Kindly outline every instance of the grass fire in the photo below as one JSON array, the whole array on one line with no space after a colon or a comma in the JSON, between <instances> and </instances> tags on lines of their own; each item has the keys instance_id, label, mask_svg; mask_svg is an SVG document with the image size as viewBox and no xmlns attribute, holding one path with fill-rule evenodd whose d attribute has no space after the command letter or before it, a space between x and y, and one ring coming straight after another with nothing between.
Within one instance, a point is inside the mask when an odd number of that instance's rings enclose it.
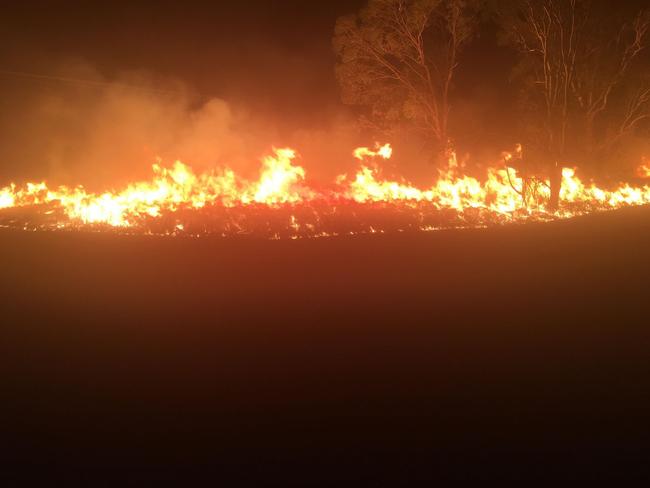
<instances>
[{"instance_id":1,"label":"grass fire","mask_svg":"<svg viewBox=\"0 0 650 488\"><path fill-rule=\"evenodd\" d=\"M549 209L550 187L547 181L522 178L509 164L522 155L505 154L502 168L489 168L483 180L463 175L455 153L450 153L447 170L440 171L431 188L420 189L404 181L390 181L382 178L379 160L391 159L391 144L377 145L375 149L361 147L354 150L352 155L361 162L357 173L351 177L340 175L329 190L311 188L307 182L305 169L295 164L296 152L292 149L278 149L263 159L259 179L251 182L242 179L229 169L196 174L179 160L169 169L155 163L152 180L129 184L124 190L97 194L87 193L83 187L48 188L46 183L28 183L23 187L10 186L0 189L0 209L19 210L18 217L11 211L5 211L3 224L32 229L115 228L146 232L212 234L254 234L263 229L272 237L319 237L343 233L380 232L387 230L431 230L437 227L478 226L494 223L565 218L593 211L650 203L650 185L634 187L624 183L610 190L583 183L572 168L563 168L559 209ZM351 226L351 217L353 213L361 214ZM638 173L644 177L645 166L639 166ZM395 221L395 211L402 214L401 221Z\"/></svg>"},{"instance_id":2,"label":"grass fire","mask_svg":"<svg viewBox=\"0 0 650 488\"><path fill-rule=\"evenodd\" d=\"M328 486L436 486L439 481L539 481L644 486L650 481L650 313L647 308L650 240L650 0L357 0L137 1L25 0L3 3L0 42L0 404L2 454L0 486Z\"/></svg>"}]
</instances>

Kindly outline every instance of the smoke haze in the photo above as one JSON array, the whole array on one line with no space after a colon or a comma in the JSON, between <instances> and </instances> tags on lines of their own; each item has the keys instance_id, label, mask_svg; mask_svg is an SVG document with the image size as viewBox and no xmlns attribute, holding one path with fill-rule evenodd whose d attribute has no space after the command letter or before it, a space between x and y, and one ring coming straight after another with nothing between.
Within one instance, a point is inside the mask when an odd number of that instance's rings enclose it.
<instances>
[{"instance_id":1,"label":"smoke haze","mask_svg":"<svg viewBox=\"0 0 650 488\"><path fill-rule=\"evenodd\" d=\"M160 157L164 165L180 159L198 171L227 165L246 177L256 177L260 158L277 145L297 148L309 179L330 183L336 175L353 171L357 166L350 156L353 147L387 141L388 137L358 128L351 110L341 105L334 73L335 58L330 44L336 17L357 11L365 0L314 2L285 1L275 2L252 1L242 4L219 2L209 7L193 2L114 2L104 7L78 1L51 2L45 0L6 6L6 23L0 31L0 187L11 181L43 180L56 184L83 184L92 189L103 189L150 176L150 166ZM486 25L463 55L456 81L451 123L462 158L468 161L468 171L495 163L501 150L512 148L517 139L516 94L508 76L516 57L498 44L495 26ZM436 173L425 141L397 134L390 137L396 155L384 168L388 175L399 175L415 183L430 184ZM634 160L620 170L627 173L639 161ZM635 152L649 149L646 138Z\"/></svg>"}]
</instances>

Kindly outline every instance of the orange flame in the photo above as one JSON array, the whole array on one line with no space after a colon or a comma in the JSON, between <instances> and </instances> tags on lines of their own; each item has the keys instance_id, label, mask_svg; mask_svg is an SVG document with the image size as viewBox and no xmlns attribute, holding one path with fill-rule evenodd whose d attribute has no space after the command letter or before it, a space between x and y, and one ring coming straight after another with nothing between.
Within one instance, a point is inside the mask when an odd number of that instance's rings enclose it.
<instances>
[{"instance_id":1,"label":"orange flame","mask_svg":"<svg viewBox=\"0 0 650 488\"><path fill-rule=\"evenodd\" d=\"M377 145L372 150L366 147L355 149L352 155L363 163L353 177L338 176L334 190L316 191L305 184L306 174L303 168L294 164L296 153L292 148L278 149L263 159L259 180L251 182L241 179L230 169L197 174L180 161L168 168L153 164L153 176L150 181L136 182L117 192L89 193L83 187L50 189L45 182L27 184L21 187L13 184L0 189L0 209L24 207L55 206L64 212L57 226L102 224L114 227L135 227L142 218L155 218L180 209L201 209L208 206L233 207L255 205L274 207L335 201L366 205L381 203L412 208L424 205L435 210L455 210L460 216L469 211L486 211L509 220L534 216L568 217L596 209L616 208L650 203L650 186L636 187L624 183L614 190L602 189L592 183L585 183L577 177L574 168L565 168L562 175L561 210L551 215L546 206L550 196L548 185L543 182L536 188L535 199L523 198L524 180L508 165L515 157L511 154L504 154L505 167L490 168L484 180L458 174L458 166L455 154L450 154L449 165L429 188L421 189L405 181L392 181L383 179L376 164L368 165L378 159L388 160L392 155L391 144ZM292 215L288 226L297 231L301 228L299 221ZM650 177L649 167L643 165L638 172ZM183 224L179 223L177 229L183 229Z\"/></svg>"},{"instance_id":2,"label":"orange flame","mask_svg":"<svg viewBox=\"0 0 650 488\"><path fill-rule=\"evenodd\" d=\"M392 156L392 148L390 144L381 145L376 142L374 151L366 147L360 147L354 150L353 154L356 159L363 160L366 158L371 158L380 157L384 159L390 159Z\"/></svg>"}]
</instances>

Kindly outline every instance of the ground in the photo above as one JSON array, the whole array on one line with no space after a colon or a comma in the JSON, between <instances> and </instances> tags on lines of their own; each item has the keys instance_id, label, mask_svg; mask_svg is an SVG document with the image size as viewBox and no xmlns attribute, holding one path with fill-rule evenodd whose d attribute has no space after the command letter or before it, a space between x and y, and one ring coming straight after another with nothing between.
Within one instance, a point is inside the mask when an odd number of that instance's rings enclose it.
<instances>
[{"instance_id":1,"label":"ground","mask_svg":"<svg viewBox=\"0 0 650 488\"><path fill-rule=\"evenodd\" d=\"M647 411L650 406L648 291L650 235L650 208L636 208L561 222L469 230L288 241L141 237L71 232L0 232L1 347L3 443L10 448L4 460L14 467L28 463L21 476L47 473L96 485L107 477L126 476L129 480L167 480L209 473L219 487L261 480L304 486L314 482L416 480L443 478L588 478L649 476Z\"/></svg>"}]
</instances>

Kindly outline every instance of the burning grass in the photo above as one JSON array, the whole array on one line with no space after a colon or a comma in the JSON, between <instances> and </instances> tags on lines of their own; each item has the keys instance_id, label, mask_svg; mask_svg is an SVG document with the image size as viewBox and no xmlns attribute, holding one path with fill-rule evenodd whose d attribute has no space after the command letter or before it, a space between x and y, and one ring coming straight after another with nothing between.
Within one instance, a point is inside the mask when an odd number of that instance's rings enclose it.
<instances>
[{"instance_id":1,"label":"burning grass","mask_svg":"<svg viewBox=\"0 0 650 488\"><path fill-rule=\"evenodd\" d=\"M548 208L549 188L544 180L521 177L511 166L512 154L505 155L503 166L489 169L483 181L462 174L454 153L450 154L448 168L440 173L436 182L430 188L420 189L405 181L393 181L383 178L379 162L392 156L392 148L387 144L374 149L358 148L353 153L362 165L354 176L340 175L331 189L317 189L307 184L305 170L294 163L296 152L291 149L279 149L263 159L259 180L253 181L241 180L230 168L198 175L180 161L170 168L155 164L151 181L137 182L120 191L98 194L88 193L83 187L50 189L46 183L29 183L21 187L12 184L0 190L0 226L30 229L82 229L164 235L249 235L270 238L292 238L489 226L516 222L545 221L576 216L596 211L650 203L650 186L633 186L627 183L610 190L579 180L573 168L564 168L560 208L552 211Z\"/></svg>"}]
</instances>

